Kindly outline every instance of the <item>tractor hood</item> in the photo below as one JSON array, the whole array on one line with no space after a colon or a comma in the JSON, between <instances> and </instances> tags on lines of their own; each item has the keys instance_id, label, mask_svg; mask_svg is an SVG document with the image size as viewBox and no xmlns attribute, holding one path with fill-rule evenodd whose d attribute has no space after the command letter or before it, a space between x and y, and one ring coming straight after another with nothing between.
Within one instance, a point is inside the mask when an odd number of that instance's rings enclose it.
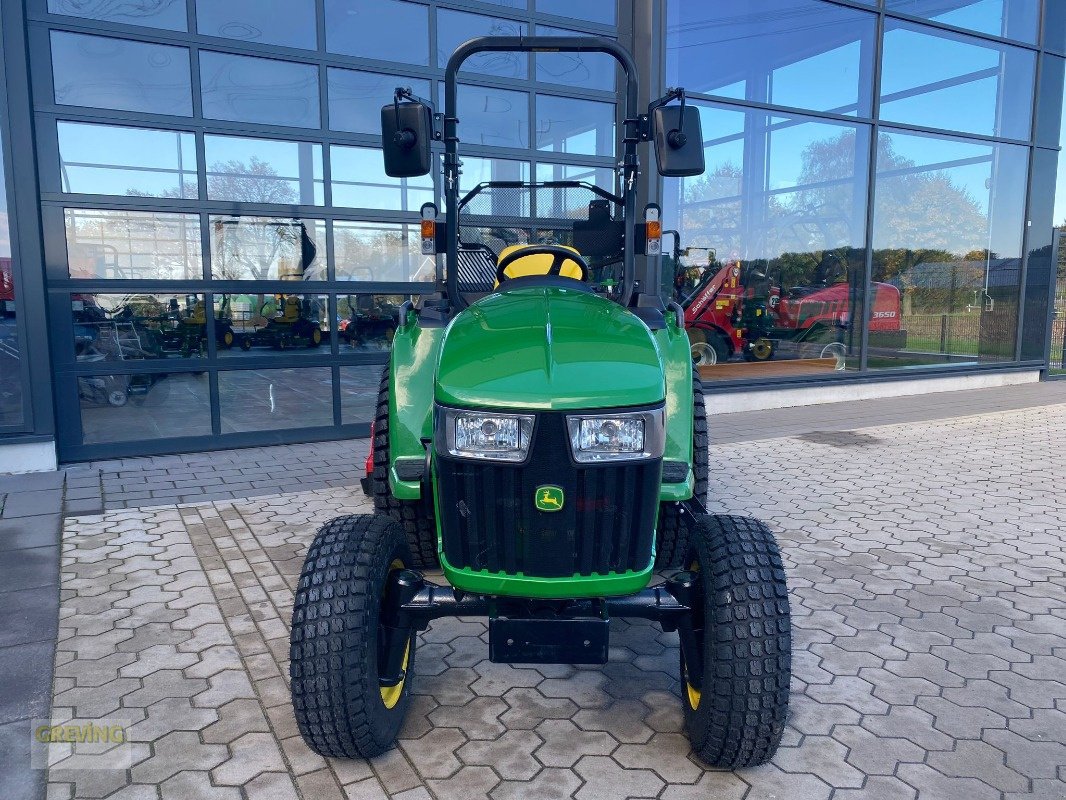
<instances>
[{"instance_id":1,"label":"tractor hood","mask_svg":"<svg viewBox=\"0 0 1066 800\"><path fill-rule=\"evenodd\" d=\"M526 287L490 294L456 316L444 335L434 391L438 402L453 406L509 409L564 410L650 405L664 401L664 374L660 357L653 335L641 320L617 304L587 291L556 288Z\"/></svg>"}]
</instances>

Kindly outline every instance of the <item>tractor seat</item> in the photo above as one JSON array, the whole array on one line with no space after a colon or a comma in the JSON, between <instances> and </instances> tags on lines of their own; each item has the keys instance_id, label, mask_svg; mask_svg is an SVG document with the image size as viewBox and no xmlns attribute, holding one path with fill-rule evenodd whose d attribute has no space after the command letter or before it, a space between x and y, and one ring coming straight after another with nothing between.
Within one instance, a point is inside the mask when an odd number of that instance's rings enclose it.
<instances>
[{"instance_id":1,"label":"tractor seat","mask_svg":"<svg viewBox=\"0 0 1066 800\"><path fill-rule=\"evenodd\" d=\"M506 268L505 274L508 279L535 276L548 276L553 262L553 256L542 253L518 259L512 263ZM583 272L580 265L576 261L566 260L562 263L559 273L560 277L581 281ZM536 246L527 244L516 244L504 248L499 254L497 261L498 264L509 255L519 250ZM572 247L564 245L559 246L580 256L579 251Z\"/></svg>"}]
</instances>

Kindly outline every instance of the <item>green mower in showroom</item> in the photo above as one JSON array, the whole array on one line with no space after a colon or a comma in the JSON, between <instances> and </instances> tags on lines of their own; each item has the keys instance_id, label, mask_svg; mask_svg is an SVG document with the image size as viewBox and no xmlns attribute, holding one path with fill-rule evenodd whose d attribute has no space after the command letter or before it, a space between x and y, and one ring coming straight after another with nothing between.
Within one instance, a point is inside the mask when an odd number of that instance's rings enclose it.
<instances>
[{"instance_id":1,"label":"green mower in showroom","mask_svg":"<svg viewBox=\"0 0 1066 800\"><path fill-rule=\"evenodd\" d=\"M422 206L422 253L438 257L437 292L401 306L389 364L383 373L364 490L374 499L375 514L338 517L322 527L310 546L296 592L291 631L291 694L299 729L310 748L327 757L373 757L394 744L409 704L418 633L439 617L487 617L491 661L515 664L605 664L611 618L643 618L679 634L679 669L685 726L695 755L714 768L741 768L766 762L777 749L786 719L791 667L789 606L781 557L770 529L752 518L707 514L702 504L708 485L708 445L702 385L692 368L682 309L660 299L660 208L649 203L638 216L638 142L653 141L660 175L697 176L704 168L699 115L676 89L638 113L636 68L628 51L603 37L534 37L473 38L456 49L446 68L444 114L403 88L381 112L386 173L396 178L426 175L432 167L431 141L443 140L445 211L441 225L434 205ZM460 196L456 75L465 58L483 52L600 52L612 55L627 75L626 112L617 194L578 181L482 183ZM432 582L421 570L439 570L444 582Z\"/></svg>"}]
</instances>

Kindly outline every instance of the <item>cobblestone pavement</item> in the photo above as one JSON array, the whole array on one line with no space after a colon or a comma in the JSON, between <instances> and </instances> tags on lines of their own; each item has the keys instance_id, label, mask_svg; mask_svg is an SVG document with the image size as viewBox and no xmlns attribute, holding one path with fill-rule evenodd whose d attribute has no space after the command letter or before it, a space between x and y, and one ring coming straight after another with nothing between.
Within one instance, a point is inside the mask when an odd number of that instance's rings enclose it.
<instances>
[{"instance_id":1,"label":"cobblestone pavement","mask_svg":"<svg viewBox=\"0 0 1066 800\"><path fill-rule=\"evenodd\" d=\"M411 710L398 747L371 762L320 759L298 737L287 694L287 627L295 581L305 549L318 525L335 515L367 510L360 493L337 488L175 507L128 509L66 520L63 542L62 591L53 711L55 718L121 716L132 720L133 764L128 771L51 772L48 798L315 798L567 798L687 798L823 800L973 800L1066 798L1066 456L1066 405L946 420L715 446L711 452L713 510L757 514L777 531L786 560L796 630L791 719L773 763L738 773L707 771L691 758L681 729L675 637L644 624L614 625L610 663L603 667L514 667L488 663L485 625L475 620L435 622L419 643Z\"/></svg>"}]
</instances>

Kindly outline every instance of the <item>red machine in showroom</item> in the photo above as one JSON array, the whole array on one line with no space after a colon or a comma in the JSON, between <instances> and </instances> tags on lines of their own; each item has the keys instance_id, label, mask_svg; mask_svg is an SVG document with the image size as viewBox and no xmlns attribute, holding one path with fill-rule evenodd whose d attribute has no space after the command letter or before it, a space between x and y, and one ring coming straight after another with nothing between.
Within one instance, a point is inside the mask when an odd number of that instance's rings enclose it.
<instances>
[{"instance_id":1,"label":"red machine in showroom","mask_svg":"<svg viewBox=\"0 0 1066 800\"><path fill-rule=\"evenodd\" d=\"M738 355L749 361L768 361L788 346L792 357L837 358L841 366L849 348L849 335L858 335L858 329L852 330L852 309L862 307L841 257L831 252L824 253L809 285L785 287L771 275L764 262L742 262L735 250L724 264L715 263L713 250L691 248L683 252L675 250L678 267L675 293L685 312L685 320L692 346L693 362L700 366L725 362ZM899 289L891 284L874 282L871 293L870 331L881 347L899 348L905 346L907 336L901 325L901 295Z\"/></svg>"}]
</instances>

